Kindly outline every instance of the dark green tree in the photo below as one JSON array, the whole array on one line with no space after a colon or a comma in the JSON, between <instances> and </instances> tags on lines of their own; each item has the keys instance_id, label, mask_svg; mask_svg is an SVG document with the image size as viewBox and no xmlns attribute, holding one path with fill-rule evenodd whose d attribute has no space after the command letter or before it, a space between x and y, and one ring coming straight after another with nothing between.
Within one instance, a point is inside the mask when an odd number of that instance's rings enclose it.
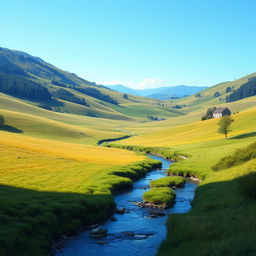
<instances>
[{"instance_id":1,"label":"dark green tree","mask_svg":"<svg viewBox=\"0 0 256 256\"><path fill-rule=\"evenodd\" d=\"M231 131L230 126L234 120L229 116L223 116L218 123L219 126L218 131L220 134L224 134L225 135L225 139L227 139L227 136L230 131Z\"/></svg>"},{"instance_id":2,"label":"dark green tree","mask_svg":"<svg viewBox=\"0 0 256 256\"><path fill-rule=\"evenodd\" d=\"M3 125L5 121L3 116L1 114L0 116L0 125Z\"/></svg>"},{"instance_id":3,"label":"dark green tree","mask_svg":"<svg viewBox=\"0 0 256 256\"><path fill-rule=\"evenodd\" d=\"M124 92L123 97L124 99L128 99L128 95L125 93Z\"/></svg>"},{"instance_id":4,"label":"dark green tree","mask_svg":"<svg viewBox=\"0 0 256 256\"><path fill-rule=\"evenodd\" d=\"M216 91L213 96L215 97L215 98L220 96L221 95L219 91Z\"/></svg>"},{"instance_id":5,"label":"dark green tree","mask_svg":"<svg viewBox=\"0 0 256 256\"><path fill-rule=\"evenodd\" d=\"M226 89L226 93L232 92L232 88L231 87L227 87Z\"/></svg>"}]
</instances>

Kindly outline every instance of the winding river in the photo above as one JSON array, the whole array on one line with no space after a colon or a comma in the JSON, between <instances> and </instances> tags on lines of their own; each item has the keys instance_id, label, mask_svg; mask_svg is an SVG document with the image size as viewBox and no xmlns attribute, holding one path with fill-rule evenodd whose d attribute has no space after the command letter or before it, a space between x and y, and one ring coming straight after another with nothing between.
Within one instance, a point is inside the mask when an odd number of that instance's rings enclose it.
<instances>
[{"instance_id":1,"label":"winding river","mask_svg":"<svg viewBox=\"0 0 256 256\"><path fill-rule=\"evenodd\" d=\"M156 211L148 208L142 208L135 205L131 202L138 201L142 201L142 196L144 192L148 190L148 187L151 180L158 179L165 176L165 172L169 167L171 162L163 158L150 155L151 158L162 161L162 169L149 172L145 177L136 182L131 190L114 196L114 198L118 208L124 207L128 212L124 214L115 214L117 221L108 220L100 227L108 230L108 236L103 238L93 239L89 237L89 231L85 231L78 236L68 241L66 247L57 252L56 256L127 256L131 255L136 256L151 256L156 255L158 248L166 237L166 222L169 214L176 213L187 213L191 208L191 202L193 199L195 190L197 186L196 183L187 181L184 187L175 190L177 196L176 198L176 202L172 208L160 211L167 215L154 218L149 217L151 211Z\"/></svg>"}]
</instances>

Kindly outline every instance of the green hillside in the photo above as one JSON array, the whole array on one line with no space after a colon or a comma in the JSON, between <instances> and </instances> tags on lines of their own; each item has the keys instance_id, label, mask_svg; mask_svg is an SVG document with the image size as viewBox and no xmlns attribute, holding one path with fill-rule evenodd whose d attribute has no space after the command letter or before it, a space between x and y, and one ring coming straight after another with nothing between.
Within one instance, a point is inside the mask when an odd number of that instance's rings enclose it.
<instances>
[{"instance_id":1,"label":"green hillside","mask_svg":"<svg viewBox=\"0 0 256 256\"><path fill-rule=\"evenodd\" d=\"M0 155L2 160L0 164L0 211L0 255L48 255L53 241L64 234L71 235L78 233L82 225L87 225L104 220L113 212L114 206L112 194L118 190L131 187L133 181L151 169L159 166L159 162L152 161L142 154L124 150L128 148L147 151L172 157L175 162L168 171L169 174L187 177L196 175L200 180L191 212L183 215L172 214L168 222L168 235L159 252L159 256L176 255L193 255L197 256L214 255L218 256L227 255L255 255L256 249L254 238L256 234L255 213L255 174L256 170L255 149L256 113L255 96L232 102L226 103L226 96L256 75L252 74L237 80L216 85L203 91L198 95L170 101L161 101L130 95L123 97L124 95L78 77L75 74L63 71L37 58L21 52L0 48L0 114L4 119L4 123L0 125ZM227 140L217 132L219 119L201 121L201 117L209 107L226 106L231 109L233 122ZM110 148L97 146L99 141L120 138L128 135L131 137L112 144L114 148ZM178 105L182 108L172 108ZM158 118L162 121L152 121ZM161 196L161 191L156 192Z\"/></svg>"},{"instance_id":2,"label":"green hillside","mask_svg":"<svg viewBox=\"0 0 256 256\"><path fill-rule=\"evenodd\" d=\"M231 92L237 89L242 85L248 82L249 79L255 77L256 73L252 73L252 74L244 76L244 77L237 79L233 81L224 82L213 86L206 89L197 94L193 95L183 98L171 101L172 106L173 105L179 105L183 106L182 110L185 111L194 111L198 110L207 109L208 107L217 106L229 105L229 103L226 103L226 96L230 95ZM232 111L241 110L245 108L239 109L239 105L238 107L236 107L236 103L230 105L232 109ZM219 96L215 97L214 94L219 92ZM250 101L249 98L248 101Z\"/></svg>"},{"instance_id":3,"label":"green hillside","mask_svg":"<svg viewBox=\"0 0 256 256\"><path fill-rule=\"evenodd\" d=\"M142 121L148 121L148 116L156 116L162 118L166 118L184 114L183 113L172 109L161 102L161 104L156 105L156 100L130 95L126 98L120 93L81 78L75 74L61 70L37 57L35 57L23 52L11 50L4 48L0 48L0 92L17 97L21 101L53 111L58 112L75 114L100 118L104 118L122 120L131 120L136 119ZM42 91L47 95L44 98Z\"/></svg>"}]
</instances>

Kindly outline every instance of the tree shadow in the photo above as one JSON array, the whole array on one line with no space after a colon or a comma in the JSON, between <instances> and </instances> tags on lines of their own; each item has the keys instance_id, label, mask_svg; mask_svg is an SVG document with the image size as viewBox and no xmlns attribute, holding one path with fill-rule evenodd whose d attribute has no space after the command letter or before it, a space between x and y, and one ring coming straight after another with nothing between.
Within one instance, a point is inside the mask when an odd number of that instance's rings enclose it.
<instances>
[{"instance_id":1,"label":"tree shadow","mask_svg":"<svg viewBox=\"0 0 256 256\"><path fill-rule=\"evenodd\" d=\"M9 125L0 125L0 131L5 131L15 133L23 133L23 131L22 130Z\"/></svg>"},{"instance_id":2,"label":"tree shadow","mask_svg":"<svg viewBox=\"0 0 256 256\"><path fill-rule=\"evenodd\" d=\"M235 136L229 139L242 139L251 137L255 137L256 136L256 132L249 132L251 133L246 133Z\"/></svg>"}]
</instances>

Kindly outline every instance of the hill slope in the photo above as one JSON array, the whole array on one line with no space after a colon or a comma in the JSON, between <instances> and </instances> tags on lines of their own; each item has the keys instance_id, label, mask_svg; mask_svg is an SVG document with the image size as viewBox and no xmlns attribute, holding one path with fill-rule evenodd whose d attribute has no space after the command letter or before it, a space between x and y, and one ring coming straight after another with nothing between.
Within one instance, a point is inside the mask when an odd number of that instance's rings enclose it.
<instances>
[{"instance_id":1,"label":"hill slope","mask_svg":"<svg viewBox=\"0 0 256 256\"><path fill-rule=\"evenodd\" d=\"M76 114L95 117L124 120L129 120L133 119L146 120L149 113L153 116L157 114L161 117L169 117L176 116L180 112L174 111L167 106L162 106L154 105L155 100L129 95L126 99L122 93L117 92L105 87L78 77L76 74L64 71L55 67L39 58L20 51L11 50L4 48L0 48L0 92L17 97L22 101L26 101L27 103L53 111ZM136 104L136 109L141 110L139 116L135 114L133 104Z\"/></svg>"}]
</instances>

